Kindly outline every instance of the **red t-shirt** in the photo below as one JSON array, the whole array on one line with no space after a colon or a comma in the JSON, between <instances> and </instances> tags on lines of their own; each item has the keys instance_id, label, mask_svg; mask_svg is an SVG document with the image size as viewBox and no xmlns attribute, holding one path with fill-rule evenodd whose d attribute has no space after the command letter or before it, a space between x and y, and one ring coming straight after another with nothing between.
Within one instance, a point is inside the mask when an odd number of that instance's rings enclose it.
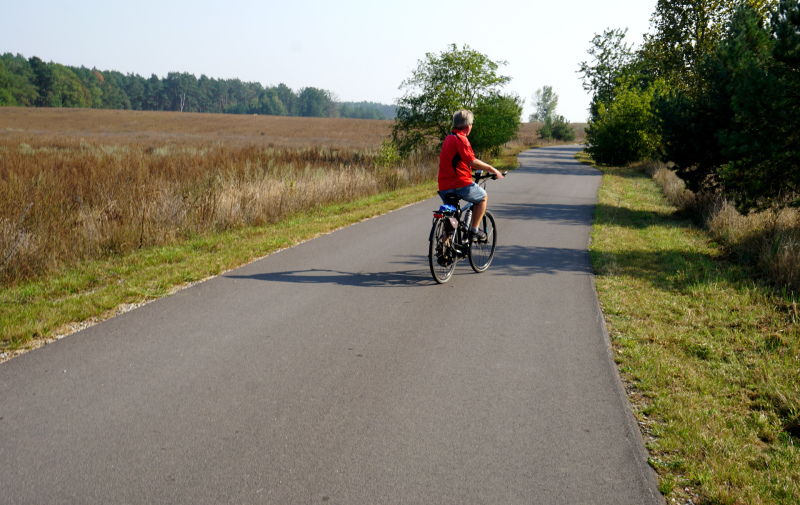
<instances>
[{"instance_id":1,"label":"red t-shirt","mask_svg":"<svg viewBox=\"0 0 800 505\"><path fill-rule=\"evenodd\" d=\"M451 134L447 136L443 144L440 156L438 179L438 186L440 191L459 188L471 185L472 181L471 170L468 164L477 158L476 157L464 132L459 130L454 130Z\"/></svg>"}]
</instances>

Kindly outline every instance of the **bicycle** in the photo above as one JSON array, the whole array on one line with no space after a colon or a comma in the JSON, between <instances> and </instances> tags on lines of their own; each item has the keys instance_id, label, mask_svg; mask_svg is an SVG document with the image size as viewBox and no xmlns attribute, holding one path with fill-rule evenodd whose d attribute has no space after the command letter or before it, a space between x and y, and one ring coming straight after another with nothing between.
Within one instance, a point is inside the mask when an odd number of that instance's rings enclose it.
<instances>
[{"instance_id":1,"label":"bicycle","mask_svg":"<svg viewBox=\"0 0 800 505\"><path fill-rule=\"evenodd\" d=\"M460 199L457 195L448 195L443 206L433 212L433 221L429 238L429 263L431 272L437 283L444 284L450 279L459 260L468 258L472 269L477 273L484 272L489 266L494 256L497 239L497 232L493 214L487 209L480 225L487 236L486 240L470 240L469 230L472 218L472 203L467 202L462 209ZM478 170L474 173L473 180L484 188L488 179L496 179L496 175Z\"/></svg>"}]
</instances>

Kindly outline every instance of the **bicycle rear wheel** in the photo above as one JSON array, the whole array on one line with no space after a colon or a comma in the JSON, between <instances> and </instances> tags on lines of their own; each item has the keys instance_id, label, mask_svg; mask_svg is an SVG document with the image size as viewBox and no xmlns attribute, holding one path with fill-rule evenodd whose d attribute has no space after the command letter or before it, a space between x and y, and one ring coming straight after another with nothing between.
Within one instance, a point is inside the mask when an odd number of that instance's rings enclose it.
<instances>
[{"instance_id":1,"label":"bicycle rear wheel","mask_svg":"<svg viewBox=\"0 0 800 505\"><path fill-rule=\"evenodd\" d=\"M469 262L474 271L479 273L484 271L489 267L494 255L496 246L497 236L493 215L487 210L481 222L481 227L485 232L487 236L487 241L473 241L470 246L469 253Z\"/></svg>"},{"instance_id":2,"label":"bicycle rear wheel","mask_svg":"<svg viewBox=\"0 0 800 505\"><path fill-rule=\"evenodd\" d=\"M449 280L455 268L456 262L456 258L449 242L452 238L448 238L444 228L444 221L438 218L434 223L429 246L429 263L432 274L437 283L443 284Z\"/></svg>"}]
</instances>

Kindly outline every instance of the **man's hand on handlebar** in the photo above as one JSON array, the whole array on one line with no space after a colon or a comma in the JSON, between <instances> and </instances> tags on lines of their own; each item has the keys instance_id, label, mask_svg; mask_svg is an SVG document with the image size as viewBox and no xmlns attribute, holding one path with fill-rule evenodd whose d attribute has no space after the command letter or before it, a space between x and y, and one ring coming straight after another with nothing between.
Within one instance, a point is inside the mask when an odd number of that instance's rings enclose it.
<instances>
[{"instance_id":1,"label":"man's hand on handlebar","mask_svg":"<svg viewBox=\"0 0 800 505\"><path fill-rule=\"evenodd\" d=\"M488 179L490 178L494 180L499 180L504 178L508 171L502 172L502 173L496 170L492 172L488 170L476 170L473 176L476 182L483 179Z\"/></svg>"},{"instance_id":2,"label":"man's hand on handlebar","mask_svg":"<svg viewBox=\"0 0 800 505\"><path fill-rule=\"evenodd\" d=\"M490 165L476 158L471 161L468 165L471 169L477 171L475 176L481 179L485 178L502 179L505 174L506 173L502 173ZM487 175L481 175L485 172L489 172Z\"/></svg>"}]
</instances>

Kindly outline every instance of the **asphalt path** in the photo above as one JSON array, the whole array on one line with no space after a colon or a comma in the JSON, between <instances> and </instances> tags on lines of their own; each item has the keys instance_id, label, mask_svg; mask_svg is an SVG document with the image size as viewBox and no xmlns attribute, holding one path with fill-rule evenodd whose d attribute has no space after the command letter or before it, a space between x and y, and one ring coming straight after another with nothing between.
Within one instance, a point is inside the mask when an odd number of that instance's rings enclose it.
<instances>
[{"instance_id":1,"label":"asphalt path","mask_svg":"<svg viewBox=\"0 0 800 505\"><path fill-rule=\"evenodd\" d=\"M436 285L427 266L427 239L436 198L316 238L131 311L0 365L0 504L593 504L638 505L663 502L612 359L597 300L587 252L600 172L574 162L575 146L527 151L520 156L522 167L501 181L489 181L489 207L496 217L499 238L496 258L487 272L476 275L463 260L447 285Z\"/></svg>"}]
</instances>

